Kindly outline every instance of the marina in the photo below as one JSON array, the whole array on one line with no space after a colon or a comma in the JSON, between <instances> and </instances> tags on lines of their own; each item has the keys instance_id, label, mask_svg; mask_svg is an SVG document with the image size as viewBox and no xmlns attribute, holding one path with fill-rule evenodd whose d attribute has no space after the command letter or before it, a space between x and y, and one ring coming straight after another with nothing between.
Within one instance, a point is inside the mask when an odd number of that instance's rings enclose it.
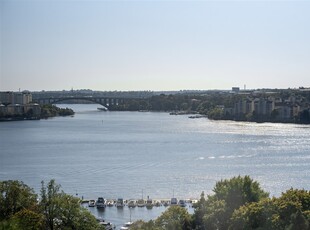
<instances>
[{"instance_id":1,"label":"marina","mask_svg":"<svg viewBox=\"0 0 310 230\"><path fill-rule=\"evenodd\" d=\"M102 208L102 204L100 202L99 206L93 205L94 199L87 199L81 200L81 205L86 208L96 217L100 224L104 225L106 229L123 229L121 230L129 229L130 225L129 223L142 219L145 221L157 218L164 211L171 206L178 205L187 209L189 213L193 213L194 211L193 205L199 200L195 199L182 199L178 200L177 198L151 199L124 199L120 198L114 199L105 199L99 196L98 200L104 199L104 208ZM119 218L115 218L116 215Z\"/></svg>"}]
</instances>

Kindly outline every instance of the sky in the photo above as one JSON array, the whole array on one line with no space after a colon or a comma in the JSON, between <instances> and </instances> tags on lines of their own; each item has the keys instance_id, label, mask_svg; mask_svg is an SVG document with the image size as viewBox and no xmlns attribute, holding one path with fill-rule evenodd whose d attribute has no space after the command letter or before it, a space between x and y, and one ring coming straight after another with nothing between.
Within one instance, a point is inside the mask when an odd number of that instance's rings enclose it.
<instances>
[{"instance_id":1,"label":"sky","mask_svg":"<svg viewBox=\"0 0 310 230\"><path fill-rule=\"evenodd\" d=\"M223 89L230 89L235 86L242 88L246 85L246 89L310 87L310 1L179 1L175 0L165 1L117 1L37 0L0 0L0 91L13 90L29 90L33 91L50 90L88 89L97 90L177 90L190 89L194 90Z\"/></svg>"}]
</instances>

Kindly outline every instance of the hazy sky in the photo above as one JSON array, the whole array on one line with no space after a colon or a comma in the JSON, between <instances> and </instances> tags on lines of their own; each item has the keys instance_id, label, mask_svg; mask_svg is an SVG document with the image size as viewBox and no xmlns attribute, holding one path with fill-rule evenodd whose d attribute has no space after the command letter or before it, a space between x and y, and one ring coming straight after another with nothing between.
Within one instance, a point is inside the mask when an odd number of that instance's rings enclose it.
<instances>
[{"instance_id":1,"label":"hazy sky","mask_svg":"<svg viewBox=\"0 0 310 230\"><path fill-rule=\"evenodd\" d=\"M120 90L168 90L191 89L229 89L233 86L252 88L283 88L305 86L310 87L310 1L130 1L62 1L58 0L50 1L44 0L28 1L0 0L0 40L0 66L1 70L0 81L0 90L58 90L67 89Z\"/></svg>"}]
</instances>

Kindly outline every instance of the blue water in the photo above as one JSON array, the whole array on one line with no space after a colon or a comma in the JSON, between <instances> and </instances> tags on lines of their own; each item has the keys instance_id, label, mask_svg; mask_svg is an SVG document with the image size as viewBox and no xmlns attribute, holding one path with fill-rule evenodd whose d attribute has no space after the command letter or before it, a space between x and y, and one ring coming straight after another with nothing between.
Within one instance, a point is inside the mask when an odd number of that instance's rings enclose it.
<instances>
[{"instance_id":1,"label":"blue water","mask_svg":"<svg viewBox=\"0 0 310 230\"><path fill-rule=\"evenodd\" d=\"M173 196L180 198L198 198L201 192L211 193L216 181L238 175L249 175L260 183L262 187L272 195L278 196L284 191L292 187L310 189L310 140L309 136L310 126L290 124L253 123L224 121L211 121L205 118L197 119L190 119L186 116L172 116L166 113L136 112L103 112L97 110L98 105L60 105L73 108L77 113L72 117L60 117L37 121L0 122L0 180L16 179L21 180L39 192L41 180L48 181L53 178L62 185L62 189L67 193L94 199L100 196L107 198L140 198L143 190L144 198L148 195L153 198L169 198ZM125 217L116 212L110 218L117 222L128 218L128 211ZM149 213L160 214L155 209ZM150 218L155 215L144 214ZM107 217L108 210L102 216Z\"/></svg>"}]
</instances>

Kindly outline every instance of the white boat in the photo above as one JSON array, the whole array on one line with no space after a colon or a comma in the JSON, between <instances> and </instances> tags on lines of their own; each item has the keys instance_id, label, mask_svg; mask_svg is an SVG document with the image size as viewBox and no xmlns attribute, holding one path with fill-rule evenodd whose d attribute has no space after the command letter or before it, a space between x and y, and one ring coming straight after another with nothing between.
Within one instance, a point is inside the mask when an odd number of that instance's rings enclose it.
<instances>
[{"instance_id":1,"label":"white boat","mask_svg":"<svg viewBox=\"0 0 310 230\"><path fill-rule=\"evenodd\" d=\"M89 200L88 207L95 207L96 203L95 200Z\"/></svg>"},{"instance_id":2,"label":"white boat","mask_svg":"<svg viewBox=\"0 0 310 230\"><path fill-rule=\"evenodd\" d=\"M145 201L143 199L139 199L137 202L137 206L140 207L144 207L145 205Z\"/></svg>"},{"instance_id":3,"label":"white boat","mask_svg":"<svg viewBox=\"0 0 310 230\"><path fill-rule=\"evenodd\" d=\"M131 226L133 222L128 222L124 224L120 229L122 230L126 230L130 229L130 225Z\"/></svg>"},{"instance_id":4,"label":"white boat","mask_svg":"<svg viewBox=\"0 0 310 230\"><path fill-rule=\"evenodd\" d=\"M107 222L104 220L100 218L96 218L97 222L98 220L99 225L104 226L104 229L107 230L111 230L115 229L115 227L112 223L108 222Z\"/></svg>"},{"instance_id":5,"label":"white boat","mask_svg":"<svg viewBox=\"0 0 310 230\"><path fill-rule=\"evenodd\" d=\"M109 207L113 207L114 205L114 201L112 200L108 200L106 203L107 206Z\"/></svg>"},{"instance_id":6,"label":"white boat","mask_svg":"<svg viewBox=\"0 0 310 230\"><path fill-rule=\"evenodd\" d=\"M97 109L101 111L107 111L109 110L105 107L98 107Z\"/></svg>"}]
</instances>

